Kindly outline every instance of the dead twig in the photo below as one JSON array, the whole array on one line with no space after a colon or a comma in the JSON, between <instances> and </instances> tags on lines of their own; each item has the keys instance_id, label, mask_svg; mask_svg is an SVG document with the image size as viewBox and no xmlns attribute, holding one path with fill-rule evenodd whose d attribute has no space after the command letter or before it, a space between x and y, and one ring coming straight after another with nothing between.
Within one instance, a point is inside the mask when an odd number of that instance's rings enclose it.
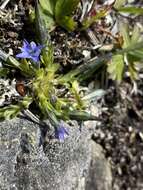
<instances>
[{"instance_id":1,"label":"dead twig","mask_svg":"<svg viewBox=\"0 0 143 190\"><path fill-rule=\"evenodd\" d=\"M3 0L3 2L1 6L0 7L1 10L5 9L5 8L10 1L11 0Z\"/></svg>"}]
</instances>

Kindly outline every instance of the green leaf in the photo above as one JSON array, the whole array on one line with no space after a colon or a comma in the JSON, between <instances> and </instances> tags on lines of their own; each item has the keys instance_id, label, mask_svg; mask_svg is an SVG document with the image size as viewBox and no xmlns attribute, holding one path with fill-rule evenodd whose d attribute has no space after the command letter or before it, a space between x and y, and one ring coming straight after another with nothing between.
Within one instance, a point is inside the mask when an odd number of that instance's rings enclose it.
<instances>
[{"instance_id":1,"label":"green leaf","mask_svg":"<svg viewBox=\"0 0 143 190\"><path fill-rule=\"evenodd\" d=\"M143 37L142 37L140 28L139 28L136 24L131 32L129 29L129 24L126 22L119 22L119 26L121 35L123 38L123 43L122 47L123 49L127 48L131 49L129 48L133 48L133 50L136 49L136 47L134 46L139 46L142 47L143 39ZM140 42L140 46L139 44ZM137 47L138 48L140 47Z\"/></svg>"},{"instance_id":2,"label":"green leaf","mask_svg":"<svg viewBox=\"0 0 143 190\"><path fill-rule=\"evenodd\" d=\"M130 77L133 81L138 79L139 77L138 72L136 68L136 63L134 62L130 62L128 66L129 71L130 75Z\"/></svg>"},{"instance_id":3,"label":"green leaf","mask_svg":"<svg viewBox=\"0 0 143 190\"><path fill-rule=\"evenodd\" d=\"M108 65L107 71L109 72L110 76L113 80L117 80L118 83L120 83L122 79L124 67L124 64L123 55L113 55L112 59L110 63Z\"/></svg>"},{"instance_id":4,"label":"green leaf","mask_svg":"<svg viewBox=\"0 0 143 190\"><path fill-rule=\"evenodd\" d=\"M11 119L17 116L21 110L26 109L28 108L30 103L31 103L32 99L31 97L25 97L23 100L16 105L11 105L4 107L0 108L0 120Z\"/></svg>"},{"instance_id":5,"label":"green leaf","mask_svg":"<svg viewBox=\"0 0 143 190\"><path fill-rule=\"evenodd\" d=\"M95 120L99 121L98 120L102 121L100 119L93 115L85 111L79 111L73 110L75 111L69 111L69 113L68 114L70 119L80 121Z\"/></svg>"},{"instance_id":6,"label":"green leaf","mask_svg":"<svg viewBox=\"0 0 143 190\"><path fill-rule=\"evenodd\" d=\"M128 23L122 22L120 22L119 25L121 35L123 38L123 44L122 48L127 48L130 44L129 28L129 27Z\"/></svg>"},{"instance_id":7,"label":"green leaf","mask_svg":"<svg viewBox=\"0 0 143 190\"><path fill-rule=\"evenodd\" d=\"M138 26L136 24L133 29L132 36L131 35L130 45L133 44L135 44L140 41L141 37L141 32Z\"/></svg>"},{"instance_id":8,"label":"green leaf","mask_svg":"<svg viewBox=\"0 0 143 190\"><path fill-rule=\"evenodd\" d=\"M96 58L94 58L90 60L85 64L84 63L81 67L77 68L78 73L76 77L76 79L80 82L84 81L91 77L97 70L106 65L104 64L108 62L107 61L110 59L110 55L106 55L108 56L105 56L101 57L103 56Z\"/></svg>"},{"instance_id":9,"label":"green leaf","mask_svg":"<svg viewBox=\"0 0 143 190\"><path fill-rule=\"evenodd\" d=\"M26 96L25 96L23 100L17 104L19 105L21 109L28 109L28 108L31 103L33 99L32 97Z\"/></svg>"},{"instance_id":10,"label":"green leaf","mask_svg":"<svg viewBox=\"0 0 143 190\"><path fill-rule=\"evenodd\" d=\"M58 76L60 77L58 79L59 83L63 83L70 82L76 80L79 82L83 82L84 81L94 75L93 74L93 73L105 65L105 63L111 59L111 56L109 55L105 56L103 56L98 58L94 58L88 61L87 63L80 66L75 69L70 71L66 74L62 76Z\"/></svg>"},{"instance_id":11,"label":"green leaf","mask_svg":"<svg viewBox=\"0 0 143 190\"><path fill-rule=\"evenodd\" d=\"M33 77L35 74L35 70L37 70L33 67L32 66L30 63L30 61L29 63L26 59L22 59L20 64L19 68L22 72L22 74L28 77Z\"/></svg>"},{"instance_id":12,"label":"green leaf","mask_svg":"<svg viewBox=\"0 0 143 190\"><path fill-rule=\"evenodd\" d=\"M57 1L58 0L39 0L39 2L43 10L44 13L45 11L45 13L50 15L53 16L54 16L54 13L55 5Z\"/></svg>"},{"instance_id":13,"label":"green leaf","mask_svg":"<svg viewBox=\"0 0 143 190\"><path fill-rule=\"evenodd\" d=\"M41 39L43 35L43 37L46 42L45 38L46 34L45 35L46 30L49 31L51 31L55 26L55 22L64 28L69 31L73 31L76 27L77 25L75 21L73 20L72 15L72 14L76 9L80 0L40 0L39 1L38 3L38 0L35 2L37 3L36 10L36 22L38 33L40 33L40 37Z\"/></svg>"},{"instance_id":14,"label":"green leaf","mask_svg":"<svg viewBox=\"0 0 143 190\"><path fill-rule=\"evenodd\" d=\"M4 77L7 76L7 75L9 72L10 71L6 68L0 68L0 77Z\"/></svg>"},{"instance_id":15,"label":"green leaf","mask_svg":"<svg viewBox=\"0 0 143 190\"><path fill-rule=\"evenodd\" d=\"M20 107L16 105L12 105L2 108L0 108L0 120L11 119L17 116L20 111Z\"/></svg>"},{"instance_id":16,"label":"green leaf","mask_svg":"<svg viewBox=\"0 0 143 190\"><path fill-rule=\"evenodd\" d=\"M79 85L77 81L75 81L77 80L73 81L71 90L74 95L76 101L77 101L78 107L80 110L83 106L83 102L79 94L80 89L79 91Z\"/></svg>"},{"instance_id":17,"label":"green leaf","mask_svg":"<svg viewBox=\"0 0 143 190\"><path fill-rule=\"evenodd\" d=\"M77 25L77 24L73 19L72 17L64 16L65 17L58 18L56 21L57 23L68 31L74 31L76 29Z\"/></svg>"},{"instance_id":18,"label":"green leaf","mask_svg":"<svg viewBox=\"0 0 143 190\"><path fill-rule=\"evenodd\" d=\"M130 52L141 50L142 52L143 46L143 41L142 41L140 42L139 42L135 44L132 45L132 44L128 46L128 47L121 50L117 50L116 53L117 54L132 53Z\"/></svg>"},{"instance_id":19,"label":"green leaf","mask_svg":"<svg viewBox=\"0 0 143 190\"><path fill-rule=\"evenodd\" d=\"M76 9L80 1L81 0L58 0L55 7L55 19L58 24L64 28L69 31L73 31L76 27L77 25L75 21L73 20L72 15L72 14Z\"/></svg>"},{"instance_id":20,"label":"green leaf","mask_svg":"<svg viewBox=\"0 0 143 190\"><path fill-rule=\"evenodd\" d=\"M90 101L95 101L104 96L105 95L105 91L103 89L100 89L96 90L90 93L82 98L83 101L92 102Z\"/></svg>"},{"instance_id":21,"label":"green leaf","mask_svg":"<svg viewBox=\"0 0 143 190\"><path fill-rule=\"evenodd\" d=\"M95 16L91 16L86 18L82 21L82 26L81 30L84 30L88 28L94 23L98 20L106 16L107 12L106 8L105 10L101 10L100 12L96 13L96 15Z\"/></svg>"},{"instance_id":22,"label":"green leaf","mask_svg":"<svg viewBox=\"0 0 143 190\"><path fill-rule=\"evenodd\" d=\"M11 68L19 69L23 75L31 77L32 75L33 77L34 72L33 68L30 68L27 64L27 63L24 65L18 61L13 57L5 53L4 51L0 50L0 57L3 61L3 65L7 67L13 67Z\"/></svg>"},{"instance_id":23,"label":"green leaf","mask_svg":"<svg viewBox=\"0 0 143 190\"><path fill-rule=\"evenodd\" d=\"M42 62L46 68L50 67L50 65L51 67L54 62L54 50L52 45L47 43L47 44L43 50L42 53Z\"/></svg>"},{"instance_id":24,"label":"green leaf","mask_svg":"<svg viewBox=\"0 0 143 190\"><path fill-rule=\"evenodd\" d=\"M139 61L143 60L143 54L141 58L140 55L138 57L138 53L134 52L135 51L131 52L133 51L130 52L127 54L128 60L129 63L130 61L133 62L141 62ZM138 50L136 51L138 52Z\"/></svg>"},{"instance_id":25,"label":"green leaf","mask_svg":"<svg viewBox=\"0 0 143 190\"><path fill-rule=\"evenodd\" d=\"M142 60L143 60L143 47L142 49L136 50L136 49L133 51L129 52L129 55L133 56L135 58L140 60L137 61Z\"/></svg>"},{"instance_id":26,"label":"green leaf","mask_svg":"<svg viewBox=\"0 0 143 190\"><path fill-rule=\"evenodd\" d=\"M114 6L117 10L118 9L126 3L126 0L116 0Z\"/></svg>"},{"instance_id":27,"label":"green leaf","mask_svg":"<svg viewBox=\"0 0 143 190\"><path fill-rule=\"evenodd\" d=\"M53 126L57 126L58 124L58 122L55 112L56 111L53 107L47 100L46 96L43 96L45 95L39 93L38 96L38 101L37 99L39 106L39 107L41 111L42 112L44 117L49 119L51 123Z\"/></svg>"},{"instance_id":28,"label":"green leaf","mask_svg":"<svg viewBox=\"0 0 143 190\"><path fill-rule=\"evenodd\" d=\"M21 70L20 67L20 65L21 63L17 61L14 57L10 56L9 55L5 63L3 64L8 66L11 67L16 68Z\"/></svg>"},{"instance_id":29,"label":"green leaf","mask_svg":"<svg viewBox=\"0 0 143 190\"><path fill-rule=\"evenodd\" d=\"M143 40L140 29L139 28L136 24L133 29L132 34L133 35L129 36L129 27L127 23L122 23L120 24L121 32L121 33L123 37L124 42L123 45L123 50L119 50L119 52L117 49L117 54L126 54L131 55L131 56L134 61L139 61L139 59L143 60Z\"/></svg>"},{"instance_id":30,"label":"green leaf","mask_svg":"<svg viewBox=\"0 0 143 190\"><path fill-rule=\"evenodd\" d=\"M54 12L53 12L52 16L50 13L49 15L49 10L48 8L47 12L45 11L46 7L42 8L41 4L37 1L36 2L36 6L35 10L36 16L35 20L36 24L37 35L39 39L42 44L46 44L46 43L49 38L49 31L50 31L54 28L55 24L55 21L53 16Z\"/></svg>"},{"instance_id":31,"label":"green leaf","mask_svg":"<svg viewBox=\"0 0 143 190\"><path fill-rule=\"evenodd\" d=\"M72 14L76 9L80 1L81 0L57 0L57 2L55 8L55 15L56 19L61 18L65 16L71 16Z\"/></svg>"},{"instance_id":32,"label":"green leaf","mask_svg":"<svg viewBox=\"0 0 143 190\"><path fill-rule=\"evenodd\" d=\"M116 55L122 54L122 56L126 56L126 57L128 64L128 71L130 75L131 80L135 80L138 79L138 73L137 69L136 64L142 60L143 60L143 40L140 32L141 32L138 26L136 24L134 27L132 32L129 31L129 25L127 23L123 23L123 21L120 25L121 31L121 35L122 33L124 44L123 42L122 50L118 50ZM116 79L116 75L115 72L113 76L112 74L112 78ZM110 73L113 73L112 68L111 69Z\"/></svg>"},{"instance_id":33,"label":"green leaf","mask_svg":"<svg viewBox=\"0 0 143 190\"><path fill-rule=\"evenodd\" d=\"M134 7L122 7L118 8L118 11L124 13L129 13L139 15L143 15L143 8L136 7L132 6Z\"/></svg>"}]
</instances>

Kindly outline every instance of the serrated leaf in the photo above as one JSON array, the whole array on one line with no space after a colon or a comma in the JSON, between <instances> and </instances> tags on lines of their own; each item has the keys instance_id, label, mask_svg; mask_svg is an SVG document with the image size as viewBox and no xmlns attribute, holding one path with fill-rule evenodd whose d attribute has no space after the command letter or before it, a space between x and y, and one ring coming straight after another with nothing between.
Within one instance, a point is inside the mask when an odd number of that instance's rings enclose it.
<instances>
[{"instance_id":1,"label":"serrated leaf","mask_svg":"<svg viewBox=\"0 0 143 190\"><path fill-rule=\"evenodd\" d=\"M123 55L113 55L112 59L110 63L108 65L107 71L109 72L110 76L113 80L116 80L119 84L122 80L124 67L124 64Z\"/></svg>"}]
</instances>

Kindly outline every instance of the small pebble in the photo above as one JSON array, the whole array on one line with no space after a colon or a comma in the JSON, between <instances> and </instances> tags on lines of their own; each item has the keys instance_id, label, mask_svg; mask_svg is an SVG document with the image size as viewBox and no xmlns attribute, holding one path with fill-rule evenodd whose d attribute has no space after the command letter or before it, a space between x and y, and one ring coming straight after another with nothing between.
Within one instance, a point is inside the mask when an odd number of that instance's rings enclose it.
<instances>
[{"instance_id":1,"label":"small pebble","mask_svg":"<svg viewBox=\"0 0 143 190\"><path fill-rule=\"evenodd\" d=\"M134 129L130 126L129 125L128 131L131 133L133 130Z\"/></svg>"},{"instance_id":2,"label":"small pebble","mask_svg":"<svg viewBox=\"0 0 143 190\"><path fill-rule=\"evenodd\" d=\"M83 50L82 54L83 54L86 60L90 59L91 57L91 51L85 50Z\"/></svg>"}]
</instances>

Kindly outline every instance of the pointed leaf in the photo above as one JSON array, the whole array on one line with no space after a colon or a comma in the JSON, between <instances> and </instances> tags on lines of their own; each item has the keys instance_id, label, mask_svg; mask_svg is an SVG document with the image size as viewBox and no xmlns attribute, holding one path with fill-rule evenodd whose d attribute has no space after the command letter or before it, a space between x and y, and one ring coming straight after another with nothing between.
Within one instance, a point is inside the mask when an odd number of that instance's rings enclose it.
<instances>
[{"instance_id":1,"label":"pointed leaf","mask_svg":"<svg viewBox=\"0 0 143 190\"><path fill-rule=\"evenodd\" d=\"M72 13L73 12L75 11L80 1L81 0L58 0L55 7L55 17L58 18L58 17L60 18L66 16L70 16Z\"/></svg>"},{"instance_id":2,"label":"pointed leaf","mask_svg":"<svg viewBox=\"0 0 143 190\"><path fill-rule=\"evenodd\" d=\"M120 22L119 24L121 35L123 36L123 40L124 44L123 42L123 48L127 48L130 44L129 28L129 27L128 23L122 22Z\"/></svg>"},{"instance_id":3,"label":"pointed leaf","mask_svg":"<svg viewBox=\"0 0 143 190\"><path fill-rule=\"evenodd\" d=\"M89 101L89 102L94 100L95 101L101 98L105 95L105 91L103 89L99 89L97 90L96 90L90 93L82 98L83 101Z\"/></svg>"},{"instance_id":4,"label":"pointed leaf","mask_svg":"<svg viewBox=\"0 0 143 190\"><path fill-rule=\"evenodd\" d=\"M143 48L139 50L134 49L136 50L129 52L129 55L131 55L135 58L140 59L138 60L143 60Z\"/></svg>"},{"instance_id":5,"label":"pointed leaf","mask_svg":"<svg viewBox=\"0 0 143 190\"><path fill-rule=\"evenodd\" d=\"M88 28L94 23L98 20L106 16L106 15L108 11L109 10L104 9L106 10L101 10L100 12L96 13L96 15L95 16L91 16L84 19L82 23L82 28L80 29L84 30Z\"/></svg>"},{"instance_id":6,"label":"pointed leaf","mask_svg":"<svg viewBox=\"0 0 143 190\"><path fill-rule=\"evenodd\" d=\"M44 12L51 15L52 16L53 15L54 17L54 13L55 5L57 1L58 0L39 0L39 2Z\"/></svg>"},{"instance_id":7,"label":"pointed leaf","mask_svg":"<svg viewBox=\"0 0 143 190\"><path fill-rule=\"evenodd\" d=\"M76 27L76 22L73 20L72 15L72 14L76 9L80 1L81 0L58 0L55 7L55 17L56 21L59 25L63 27L69 31L73 31Z\"/></svg>"},{"instance_id":8,"label":"pointed leaf","mask_svg":"<svg viewBox=\"0 0 143 190\"><path fill-rule=\"evenodd\" d=\"M101 121L101 120L98 116L98 118L95 116L85 111L78 111L74 110L76 111L69 111L68 115L69 113L69 118L73 120L81 121L94 120Z\"/></svg>"},{"instance_id":9,"label":"pointed leaf","mask_svg":"<svg viewBox=\"0 0 143 190\"><path fill-rule=\"evenodd\" d=\"M139 43L139 41L141 37L141 33L139 32L141 32L138 26L136 25L135 25L133 30L131 40L131 44L136 44L138 41Z\"/></svg>"},{"instance_id":10,"label":"pointed leaf","mask_svg":"<svg viewBox=\"0 0 143 190\"><path fill-rule=\"evenodd\" d=\"M57 23L68 31L72 31L76 29L77 25L77 24L73 19L72 17L64 16L65 17L61 17L61 18L56 20Z\"/></svg>"},{"instance_id":11,"label":"pointed leaf","mask_svg":"<svg viewBox=\"0 0 143 190\"><path fill-rule=\"evenodd\" d=\"M37 0L36 3L36 7L35 11L36 15L36 24L37 36L38 36L40 41L42 44L46 44L46 43L49 38L49 36L48 32L52 30L53 29L55 25L55 21L54 20L53 15L49 14L48 11L46 13L45 9L43 9L41 5Z\"/></svg>"},{"instance_id":12,"label":"pointed leaf","mask_svg":"<svg viewBox=\"0 0 143 190\"><path fill-rule=\"evenodd\" d=\"M139 74L138 76L138 71L137 71L135 62L130 62L128 66L130 75L130 78L133 80L137 80L139 77L138 78Z\"/></svg>"},{"instance_id":13,"label":"pointed leaf","mask_svg":"<svg viewBox=\"0 0 143 190\"><path fill-rule=\"evenodd\" d=\"M129 13L139 15L143 15L143 8L132 6L134 7L121 7L117 10L120 12L125 13Z\"/></svg>"}]
</instances>

